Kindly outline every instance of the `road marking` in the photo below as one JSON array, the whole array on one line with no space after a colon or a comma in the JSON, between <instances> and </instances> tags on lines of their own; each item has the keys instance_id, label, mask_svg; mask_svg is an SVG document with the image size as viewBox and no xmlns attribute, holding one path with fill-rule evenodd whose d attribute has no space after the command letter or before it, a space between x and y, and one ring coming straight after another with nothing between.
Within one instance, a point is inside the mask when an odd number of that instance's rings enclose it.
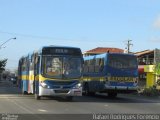
<instances>
[{"instance_id":1,"label":"road marking","mask_svg":"<svg viewBox=\"0 0 160 120\"><path fill-rule=\"evenodd\" d=\"M43 112L47 112L47 110L42 109L38 109L38 111Z\"/></svg>"},{"instance_id":2,"label":"road marking","mask_svg":"<svg viewBox=\"0 0 160 120\"><path fill-rule=\"evenodd\" d=\"M6 99L13 103L17 106L30 114L33 114L30 110L26 108L21 105L20 105L15 101L11 99L8 98Z\"/></svg>"},{"instance_id":3,"label":"road marking","mask_svg":"<svg viewBox=\"0 0 160 120\"><path fill-rule=\"evenodd\" d=\"M156 104L160 106L160 103L158 103Z\"/></svg>"},{"instance_id":4,"label":"road marking","mask_svg":"<svg viewBox=\"0 0 160 120\"><path fill-rule=\"evenodd\" d=\"M107 103L106 105L103 106L108 107Z\"/></svg>"},{"instance_id":5,"label":"road marking","mask_svg":"<svg viewBox=\"0 0 160 120\"><path fill-rule=\"evenodd\" d=\"M18 95L0 95L0 98L6 99L10 98L11 99L18 99L21 98L19 99L24 98L32 98L34 96L26 95L28 96Z\"/></svg>"},{"instance_id":6,"label":"road marking","mask_svg":"<svg viewBox=\"0 0 160 120\"><path fill-rule=\"evenodd\" d=\"M35 114L31 111L25 107L19 104L14 100L8 98L6 99L13 103L20 108L32 115L34 116L32 117L38 118L40 120L46 120L42 118Z\"/></svg>"}]
</instances>

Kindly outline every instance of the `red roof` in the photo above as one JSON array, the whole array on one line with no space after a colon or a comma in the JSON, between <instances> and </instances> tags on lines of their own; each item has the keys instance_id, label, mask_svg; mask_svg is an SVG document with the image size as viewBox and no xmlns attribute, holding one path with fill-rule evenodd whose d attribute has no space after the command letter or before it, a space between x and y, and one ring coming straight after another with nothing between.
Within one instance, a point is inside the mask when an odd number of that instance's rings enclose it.
<instances>
[{"instance_id":1,"label":"red roof","mask_svg":"<svg viewBox=\"0 0 160 120\"><path fill-rule=\"evenodd\" d=\"M98 54L103 53L109 52L112 53L124 53L124 50L123 49L115 48L108 48L102 47L98 47L96 48L85 52L85 54L88 53L92 53L90 54L94 53L92 54L97 54L100 53Z\"/></svg>"}]
</instances>

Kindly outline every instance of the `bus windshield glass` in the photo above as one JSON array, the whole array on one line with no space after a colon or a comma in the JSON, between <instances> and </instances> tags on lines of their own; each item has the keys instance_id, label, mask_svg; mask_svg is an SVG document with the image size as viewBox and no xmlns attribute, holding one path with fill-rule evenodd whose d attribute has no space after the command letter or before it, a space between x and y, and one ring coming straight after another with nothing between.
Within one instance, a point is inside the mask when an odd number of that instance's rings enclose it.
<instances>
[{"instance_id":1,"label":"bus windshield glass","mask_svg":"<svg viewBox=\"0 0 160 120\"><path fill-rule=\"evenodd\" d=\"M129 55L119 55L115 54L114 56L114 54L110 54L109 56L108 65L109 66L113 68L124 69L136 69L137 67L137 60L135 56Z\"/></svg>"},{"instance_id":2,"label":"bus windshield glass","mask_svg":"<svg viewBox=\"0 0 160 120\"><path fill-rule=\"evenodd\" d=\"M72 58L64 57L63 62L63 73L64 77L69 78L77 78L81 76L81 59L79 58Z\"/></svg>"},{"instance_id":3,"label":"bus windshield glass","mask_svg":"<svg viewBox=\"0 0 160 120\"><path fill-rule=\"evenodd\" d=\"M53 78L79 78L81 75L81 58L75 57L60 57L50 56L46 56L44 57L43 58L43 62L42 67L43 73L46 77Z\"/></svg>"}]
</instances>

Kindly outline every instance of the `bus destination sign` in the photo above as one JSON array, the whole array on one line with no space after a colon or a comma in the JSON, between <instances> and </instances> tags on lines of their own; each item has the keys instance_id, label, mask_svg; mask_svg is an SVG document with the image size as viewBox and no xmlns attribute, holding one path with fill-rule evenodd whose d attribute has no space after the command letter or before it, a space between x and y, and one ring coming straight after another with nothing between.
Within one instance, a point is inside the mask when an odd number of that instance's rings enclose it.
<instances>
[{"instance_id":1,"label":"bus destination sign","mask_svg":"<svg viewBox=\"0 0 160 120\"><path fill-rule=\"evenodd\" d=\"M69 51L66 49L55 49L55 53L62 53L67 54Z\"/></svg>"},{"instance_id":2,"label":"bus destination sign","mask_svg":"<svg viewBox=\"0 0 160 120\"><path fill-rule=\"evenodd\" d=\"M44 55L66 55L81 56L82 55L81 50L78 48L68 48L54 47L46 47L48 48L43 48L42 53Z\"/></svg>"}]
</instances>

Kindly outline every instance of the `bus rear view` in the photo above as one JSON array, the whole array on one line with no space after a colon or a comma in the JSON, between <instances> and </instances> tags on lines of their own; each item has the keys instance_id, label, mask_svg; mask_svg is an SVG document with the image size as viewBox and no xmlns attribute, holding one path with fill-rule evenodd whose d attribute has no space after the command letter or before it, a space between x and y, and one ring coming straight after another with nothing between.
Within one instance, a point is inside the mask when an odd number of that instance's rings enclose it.
<instances>
[{"instance_id":1,"label":"bus rear view","mask_svg":"<svg viewBox=\"0 0 160 120\"><path fill-rule=\"evenodd\" d=\"M114 97L118 94L116 93L128 93L135 92L137 91L138 75L138 67L137 60L136 56L130 54L114 53L104 53L106 54L102 54L93 56L84 57L85 63L84 71L83 84L83 89L86 94L94 94L97 92L101 92L108 93L109 96Z\"/></svg>"},{"instance_id":2,"label":"bus rear view","mask_svg":"<svg viewBox=\"0 0 160 120\"><path fill-rule=\"evenodd\" d=\"M107 79L105 86L106 89L113 90L113 92L121 92L126 93L135 92L137 90L138 76L138 69L137 60L136 56L128 54L108 54L108 57L106 63L106 70L107 76L106 81Z\"/></svg>"}]
</instances>

